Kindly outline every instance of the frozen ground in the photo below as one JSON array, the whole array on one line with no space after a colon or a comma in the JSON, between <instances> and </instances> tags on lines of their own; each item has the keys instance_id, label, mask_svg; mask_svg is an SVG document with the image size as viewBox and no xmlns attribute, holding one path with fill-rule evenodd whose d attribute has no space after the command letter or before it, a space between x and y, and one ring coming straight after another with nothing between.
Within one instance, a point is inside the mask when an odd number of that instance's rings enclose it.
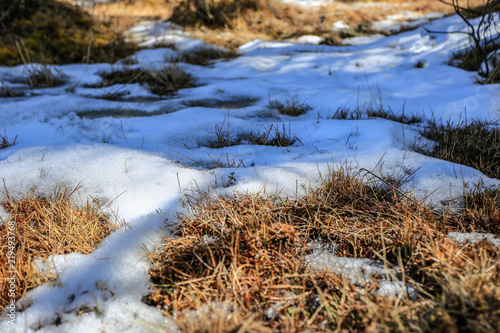
<instances>
[{"instance_id":1,"label":"frozen ground","mask_svg":"<svg viewBox=\"0 0 500 333\"><path fill-rule=\"evenodd\" d=\"M329 120L339 107L392 109L395 113L418 114L424 119L434 118L457 122L465 117L492 120L500 119L499 85L478 85L476 75L447 65L450 53L468 45L466 36L459 34L429 34L422 27L412 31L389 37L379 36L350 40L351 45L336 47L315 45L317 38L304 38L295 43L254 41L239 48L240 57L230 61L217 61L207 67L179 64L196 77L200 86L180 91L170 98L158 98L139 85L119 85L102 89L84 88L82 84L99 82L98 73L123 66L119 64L67 65L58 68L70 78L68 83L58 88L35 89L17 82L26 74L23 66L12 68L0 67L0 80L12 88L26 89L31 93L25 97L0 99L0 128L11 139L17 135L17 144L0 152L0 176L11 196L18 197L36 187L39 194L50 193L59 185L84 186L80 193L84 201L88 195L108 201L108 211L129 225L111 235L90 255L73 254L53 259L60 277L61 286L44 285L30 292L22 301L32 304L25 311L17 313L16 326L1 321L0 332L34 331L43 332L138 332L157 331L159 325L168 331L176 329L158 311L143 304L140 299L148 293L148 265L144 249L153 250L167 230L164 221L173 222L175 214L182 210L178 199L197 188L218 193L278 191L283 195L298 195L320 183L320 176L342 165L355 173L363 167L378 174L398 175L418 170L405 187L434 205L462 195L464 183L472 186L482 179L487 186L500 183L471 168L428 157L410 151L406 148L418 138L418 125L409 126L385 120ZM215 125L224 123L232 135L283 126L300 140L288 148L242 145L219 149L208 148L207 144L215 139ZM163 39L174 43L181 51L204 45L163 24L147 23L136 29L148 44ZM140 51L133 57L139 62L132 67L158 68L174 57L177 51L161 48ZM270 99L285 103L294 97L308 104L312 109L300 117L283 116L268 108ZM433 31L457 31L467 29L457 15L425 23ZM243 162L246 168L214 168L214 160ZM95 98L110 92L130 92L119 102ZM357 267L358 263L322 259L323 264ZM76 310L84 306L100 308L100 313L92 312L77 316ZM212 107L189 107L191 102L200 100ZM415 67L421 61L423 68Z\"/></svg>"}]
</instances>

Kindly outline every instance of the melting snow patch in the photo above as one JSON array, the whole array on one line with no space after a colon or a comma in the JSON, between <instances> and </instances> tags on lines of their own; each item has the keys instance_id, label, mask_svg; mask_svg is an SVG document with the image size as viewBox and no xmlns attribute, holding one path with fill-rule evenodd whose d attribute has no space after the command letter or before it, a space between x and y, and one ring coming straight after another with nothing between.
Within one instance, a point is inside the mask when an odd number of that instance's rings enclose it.
<instances>
[{"instance_id":1,"label":"melting snow patch","mask_svg":"<svg viewBox=\"0 0 500 333\"><path fill-rule=\"evenodd\" d=\"M495 237L493 234L489 233L485 234L486 233L467 233L453 232L449 232L448 236L451 240L460 244L466 242L477 243L485 240L489 242L496 247L500 247L500 239Z\"/></svg>"},{"instance_id":2,"label":"melting snow patch","mask_svg":"<svg viewBox=\"0 0 500 333\"><path fill-rule=\"evenodd\" d=\"M305 261L308 266L317 270L328 270L350 280L353 284L362 284L374 281L378 281L380 285L377 294L394 297L401 295L408 295L412 298L417 297L417 291L408 284L404 285L400 280L394 280L397 275L396 270L398 269L397 265L394 269L389 269L384 267L382 262L364 258L349 258L336 256L332 250L337 247L334 245L321 246L317 241L307 245L313 248L313 253L306 256Z\"/></svg>"}]
</instances>

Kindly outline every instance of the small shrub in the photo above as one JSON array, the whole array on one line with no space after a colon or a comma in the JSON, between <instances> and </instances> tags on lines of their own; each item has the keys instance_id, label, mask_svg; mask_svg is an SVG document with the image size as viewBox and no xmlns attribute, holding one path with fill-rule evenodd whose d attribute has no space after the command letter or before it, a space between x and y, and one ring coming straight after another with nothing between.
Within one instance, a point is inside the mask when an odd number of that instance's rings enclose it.
<instances>
[{"instance_id":1,"label":"small shrub","mask_svg":"<svg viewBox=\"0 0 500 333\"><path fill-rule=\"evenodd\" d=\"M415 147L416 151L430 156L475 168L489 177L500 179L500 130L498 121L492 122L488 122L477 120L455 124L451 122L438 124L436 120L431 120L425 127L421 133L424 137L437 143L436 145L430 147L426 146Z\"/></svg>"},{"instance_id":2,"label":"small shrub","mask_svg":"<svg viewBox=\"0 0 500 333\"><path fill-rule=\"evenodd\" d=\"M288 94L286 98L285 104L280 103L278 100L273 100L269 99L268 109L277 109L280 114L291 116L295 117L303 114L312 109L307 103L301 100L297 94L292 95Z\"/></svg>"},{"instance_id":3,"label":"small shrub","mask_svg":"<svg viewBox=\"0 0 500 333\"><path fill-rule=\"evenodd\" d=\"M159 95L169 95L181 89L190 88L195 87L195 80L192 75L186 72L177 66L173 65L172 66L164 67L155 70L151 69L132 69L124 67L123 69L109 72L100 73L100 75L104 80L104 82L96 85L87 85L87 87L106 87L118 84L130 84L137 83L148 86L152 93Z\"/></svg>"},{"instance_id":4,"label":"small shrub","mask_svg":"<svg viewBox=\"0 0 500 333\"><path fill-rule=\"evenodd\" d=\"M88 254L108 235L116 228L102 212L99 204L94 200L81 207L74 204L70 198L78 189L73 190L70 194L67 188L62 188L52 197L35 197L31 195L19 200L9 200L1 204L9 216L8 220L1 226L0 247L3 254L0 258L0 311L6 306L11 298L8 293L6 277L11 275L8 271L16 271L15 300L23 296L26 292L41 284L55 279L57 277L52 273L41 273L34 265L35 259L46 260L50 255L76 252ZM8 255L14 260L14 264L6 259Z\"/></svg>"},{"instance_id":5,"label":"small shrub","mask_svg":"<svg viewBox=\"0 0 500 333\"><path fill-rule=\"evenodd\" d=\"M229 120L227 125L227 129L226 131L225 121L224 119L223 123L215 125L215 131L210 133L216 135L216 140L210 144L210 148L215 148L215 149L233 146L241 144L241 140L235 138L230 133Z\"/></svg>"}]
</instances>

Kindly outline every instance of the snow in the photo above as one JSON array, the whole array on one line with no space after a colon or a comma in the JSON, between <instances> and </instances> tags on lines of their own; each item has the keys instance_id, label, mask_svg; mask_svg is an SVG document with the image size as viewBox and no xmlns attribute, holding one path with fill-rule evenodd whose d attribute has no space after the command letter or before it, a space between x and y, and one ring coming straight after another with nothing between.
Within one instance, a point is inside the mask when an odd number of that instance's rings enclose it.
<instances>
[{"instance_id":1,"label":"snow","mask_svg":"<svg viewBox=\"0 0 500 333\"><path fill-rule=\"evenodd\" d=\"M178 64L198 78L199 87L181 90L170 98L147 99L154 96L144 86L126 85L98 89L84 88L83 84L100 82L99 72L111 70L122 64L67 65L57 67L70 78L64 86L53 88L32 88L14 81L25 73L25 66L0 67L0 80L9 86L27 89L31 94L25 97L0 99L0 127L9 139L17 138L16 145L0 151L0 176L13 198L19 197L35 188L39 194L49 194L59 186L82 187L78 194L83 202L89 195L105 201L108 213L125 226L108 237L89 255L74 254L52 257L50 262L59 272L60 283L43 285L28 293L20 303L31 306L17 312L16 327L4 320L0 325L0 332L65 332L70 331L93 332L144 332L162 327L165 331L176 331L175 326L154 309L140 302L149 290L148 263L144 249L153 250L168 232L166 224L175 222L175 214L183 209L178 199L198 188L216 194L268 192L296 196L320 184L322 176L342 167L358 173L361 167L383 175L396 175L418 170L404 188L432 205L462 196L464 184L477 184L480 178L487 187L500 183L471 168L424 156L407 149L419 137L417 125L404 125L386 120L330 120L339 107L361 108L380 107L409 115L415 113L426 119L436 118L455 122L465 119L500 120L499 85L478 85L476 74L446 65L451 53L469 44L463 34L432 34L421 28L389 37L377 36L350 39L348 45L337 47L318 45L318 38L306 37L298 41L278 42L253 41L239 48L240 57L229 61L217 61L206 67ZM223 122L232 135L260 131L273 125L284 128L301 141L288 148L246 145L215 149L206 146L215 139L215 126ZM162 42L173 43L180 52L207 46L202 41L190 38L175 26L164 22L146 22L134 30L142 38L144 46ZM356 274L361 270L380 270L367 260L342 258L324 253L315 259L326 267L359 280L367 278ZM143 49L132 57L139 62L132 67L154 68L166 65L178 52L169 48ZM270 99L286 103L294 95L313 109L298 117L283 116L268 108ZM431 31L466 31L467 26L456 16L421 23ZM235 106L228 108L189 106L189 102L202 99L233 101ZM381 284L380 292L394 296L403 288L401 282L388 279ZM245 168L212 168L215 160L243 161ZM117 91L128 91L124 100L110 101L93 98ZM124 109L123 115L153 115L149 117L112 118L109 112ZM91 312L78 316L75 310L84 306L99 308L100 314ZM238 108L238 100L253 100L253 105ZM81 112L92 112L92 117L77 116ZM420 60L426 64L422 69L414 67ZM0 210L0 218L5 221L6 213ZM51 324L60 319L60 326ZM237 180L233 185L230 176Z\"/></svg>"},{"instance_id":2,"label":"snow","mask_svg":"<svg viewBox=\"0 0 500 333\"><path fill-rule=\"evenodd\" d=\"M379 288L376 292L381 295L396 296L403 294L407 294L412 298L417 296L417 292L413 287L408 284L405 285L397 279L399 267L397 266L393 268L385 267L383 262L364 258L354 258L340 257L335 255L335 244L331 244L327 246L322 245L318 242L314 242L308 245L313 249L313 253L306 255L305 261L307 265L313 269L322 271L327 270L340 275L354 284L360 285L374 281L379 282Z\"/></svg>"},{"instance_id":3,"label":"snow","mask_svg":"<svg viewBox=\"0 0 500 333\"><path fill-rule=\"evenodd\" d=\"M482 241L485 240L489 242L494 246L496 247L500 247L500 239L496 238L493 234L487 233L488 234L478 233L466 233L454 232L450 232L449 234L448 232L448 237L452 240L460 244L464 243L468 241L472 243L477 243Z\"/></svg>"}]
</instances>

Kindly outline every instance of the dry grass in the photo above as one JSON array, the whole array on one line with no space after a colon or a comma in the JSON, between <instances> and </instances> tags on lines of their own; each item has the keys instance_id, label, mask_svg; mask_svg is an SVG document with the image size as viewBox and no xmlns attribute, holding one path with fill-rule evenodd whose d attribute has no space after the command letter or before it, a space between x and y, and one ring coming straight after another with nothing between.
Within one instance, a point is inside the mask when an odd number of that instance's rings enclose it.
<instances>
[{"instance_id":1,"label":"dry grass","mask_svg":"<svg viewBox=\"0 0 500 333\"><path fill-rule=\"evenodd\" d=\"M23 90L19 89L11 89L10 86L4 83L0 87L0 98L12 98L21 97L25 96L25 92Z\"/></svg>"},{"instance_id":2,"label":"dry grass","mask_svg":"<svg viewBox=\"0 0 500 333\"><path fill-rule=\"evenodd\" d=\"M263 40L281 40L308 34L315 34L326 38L328 44L338 44L339 38L336 34L332 34L331 29L333 23L340 20L353 27L352 31L357 35L371 32L362 30L369 23L387 18L387 16L399 13L403 11L413 11L420 14L435 12L452 13L453 9L437 1L420 0L410 1L390 0L382 2L376 2L338 1L322 7L303 7L290 4L283 4L277 1L261 0L256 1L246 0L241 1L223 0L176 0L172 1L154 0L130 0L115 3L97 4L94 9L94 13L99 19L112 22L113 26L123 31L136 23L142 18L150 18L169 19L186 27L193 37L201 38L209 43L219 45L234 50L239 46L249 41L259 38ZM472 0L471 5L479 5L481 0ZM90 12L92 8L85 8Z\"/></svg>"},{"instance_id":3,"label":"dry grass","mask_svg":"<svg viewBox=\"0 0 500 333\"><path fill-rule=\"evenodd\" d=\"M458 245L445 236L451 231L486 231L479 225L470 224L467 216L474 215L497 200L500 189L496 190L496 199L488 195L482 197L475 207L467 206L464 214L437 213L396 191L381 190L366 185L341 171L332 174L320 188L297 200L282 199L275 197L248 195L212 198L203 193L196 199L189 197L186 204L190 210L189 216L180 215L174 238L166 239L158 253L150 254L153 266L150 272L154 290L144 300L147 304L158 307L167 316L174 318L182 332L312 332L337 330L375 332L385 331L412 332L428 331L451 332L491 332L500 330L500 278L499 251L486 242ZM326 245L335 243L335 254L342 257L378 259L386 267L389 280L397 279L419 290L419 295L413 298L403 294L398 297L385 297L376 293L382 276L373 276L367 283L353 283L345 277L326 271L315 271L305 264L305 256L312 251L307 244L317 240ZM498 237L498 218L495 229Z\"/></svg>"},{"instance_id":4,"label":"dry grass","mask_svg":"<svg viewBox=\"0 0 500 333\"><path fill-rule=\"evenodd\" d=\"M209 147L217 149L244 144L259 145L281 147L287 147L293 145L295 142L300 141L297 137L292 137L290 127L287 132L284 124L281 129L273 124L267 129L263 129L262 131L245 133L234 136L230 131L229 122L226 129L225 120L223 123L215 125L215 130L211 134L215 135L216 139L210 142Z\"/></svg>"},{"instance_id":5,"label":"dry grass","mask_svg":"<svg viewBox=\"0 0 500 333\"><path fill-rule=\"evenodd\" d=\"M268 104L268 109L277 109L280 114L297 117L298 116L306 113L308 111L313 109L296 94L287 94L284 104L276 100L269 99Z\"/></svg>"},{"instance_id":6,"label":"dry grass","mask_svg":"<svg viewBox=\"0 0 500 333\"><path fill-rule=\"evenodd\" d=\"M210 1L196 0L180 1L173 11L171 20L183 26L191 27L191 31L197 37L203 38L209 42L233 49L245 42L258 38L265 40L281 40L309 34L317 35L332 40L336 39L331 31L332 23L342 19L356 31L356 35L371 33L362 29L354 29L354 27L362 27L372 22L384 19L388 16L406 10L411 10L421 13L427 13L433 11L452 11L446 6L437 2L419 1L404 3L391 1L391 6L374 3L370 5L335 3L323 7L313 8L265 0L249 1L214 0Z\"/></svg>"},{"instance_id":7,"label":"dry grass","mask_svg":"<svg viewBox=\"0 0 500 333\"><path fill-rule=\"evenodd\" d=\"M484 173L489 177L500 179L500 130L498 121L492 122L488 122L477 120L467 121L463 121L456 124L449 122L445 124L436 120L430 120L421 133L425 137L437 143L436 145L430 146L422 146L416 145L415 151L437 158L472 167Z\"/></svg>"},{"instance_id":8,"label":"dry grass","mask_svg":"<svg viewBox=\"0 0 500 333\"><path fill-rule=\"evenodd\" d=\"M422 118L417 114L405 115L404 109L399 116L390 108L386 109L380 108L373 108L372 106L368 106L366 109L357 108L353 110L347 107L339 107L331 117L331 119L346 120L359 120L379 118L388 120L409 125L422 122Z\"/></svg>"},{"instance_id":9,"label":"dry grass","mask_svg":"<svg viewBox=\"0 0 500 333\"><path fill-rule=\"evenodd\" d=\"M491 64L490 72L487 77L485 75L481 75L480 67L484 61L481 54L478 52L477 48L470 48L468 49L459 51L454 53L451 58L449 62L450 65L458 67L468 71L478 71L481 78L479 81L483 84L492 84L500 82L500 63L493 57L488 57ZM485 52L488 54L491 54L500 48L500 42L492 43L485 48Z\"/></svg>"},{"instance_id":10,"label":"dry grass","mask_svg":"<svg viewBox=\"0 0 500 333\"><path fill-rule=\"evenodd\" d=\"M300 141L297 137L292 137L290 128L286 129L284 123L281 128L272 124L269 128L255 133L251 132L242 136L243 141L255 145L260 145L280 147L287 147L293 145L295 142Z\"/></svg>"},{"instance_id":11,"label":"dry grass","mask_svg":"<svg viewBox=\"0 0 500 333\"><path fill-rule=\"evenodd\" d=\"M167 61L176 62L181 62L203 66L207 65L213 60L222 59L226 60L236 58L238 55L234 52L228 51L223 49L211 48L200 48L185 52L184 52L174 59L166 59Z\"/></svg>"},{"instance_id":12,"label":"dry grass","mask_svg":"<svg viewBox=\"0 0 500 333\"><path fill-rule=\"evenodd\" d=\"M30 86L37 87L53 87L58 86L64 84L68 80L68 76L61 72L58 68L45 65L37 66L31 66L26 63L27 71L27 76L26 81Z\"/></svg>"},{"instance_id":13,"label":"dry grass","mask_svg":"<svg viewBox=\"0 0 500 333\"><path fill-rule=\"evenodd\" d=\"M129 55L137 49L133 44L125 42L122 34L105 23L94 19L80 8L61 1L53 0L15 0L11 1L1 1L0 6L0 65L17 65L24 62L16 45L22 41L24 48L23 52L30 62L60 64L79 62L112 62Z\"/></svg>"},{"instance_id":14,"label":"dry grass","mask_svg":"<svg viewBox=\"0 0 500 333\"><path fill-rule=\"evenodd\" d=\"M5 133L4 135L0 135L0 149L5 149L14 145L15 145L17 138L17 134L16 137L15 136L14 140L10 141L6 135Z\"/></svg>"},{"instance_id":15,"label":"dry grass","mask_svg":"<svg viewBox=\"0 0 500 333\"><path fill-rule=\"evenodd\" d=\"M28 291L43 283L56 279L56 275L52 272L40 272L35 266L35 260L46 260L51 255L75 252L87 254L93 251L101 241L116 228L101 211L100 204L94 200L81 207L71 202L71 196L75 194L78 189L74 189L71 193L67 188L62 188L51 197L37 197L29 195L19 200L10 200L2 203L3 208L10 216L1 227L0 244L2 256L0 258L0 279L1 283L0 312L8 304L11 299L17 299L21 297ZM15 271L15 292L10 291L10 284L7 280L11 275L10 271Z\"/></svg>"},{"instance_id":16,"label":"dry grass","mask_svg":"<svg viewBox=\"0 0 500 333\"><path fill-rule=\"evenodd\" d=\"M154 20L167 19L171 16L173 7L176 2L163 0L134 0L130 1L121 1L96 4L94 8L88 7L82 8L91 13L98 19L105 22L110 22L113 27L122 31L124 31L143 20Z\"/></svg>"},{"instance_id":17,"label":"dry grass","mask_svg":"<svg viewBox=\"0 0 500 333\"><path fill-rule=\"evenodd\" d=\"M169 95L181 89L190 88L195 87L195 80L191 74L186 72L177 66L173 65L167 67L163 67L159 69L132 69L125 67L121 69L109 72L103 72L99 74L104 80L104 82L96 85L87 85L87 87L94 87L94 88L111 86L117 84L127 84L138 83L142 85L146 85L152 93L159 95Z\"/></svg>"}]
</instances>

